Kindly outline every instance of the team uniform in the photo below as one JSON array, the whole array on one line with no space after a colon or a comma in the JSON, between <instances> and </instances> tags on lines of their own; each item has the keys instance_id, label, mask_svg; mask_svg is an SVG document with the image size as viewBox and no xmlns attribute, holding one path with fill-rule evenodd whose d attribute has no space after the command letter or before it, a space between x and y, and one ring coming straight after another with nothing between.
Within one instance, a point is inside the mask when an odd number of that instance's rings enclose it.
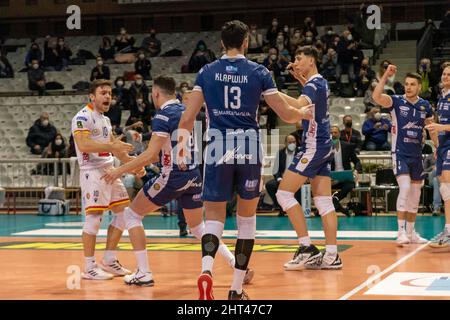
<instances>
[{"instance_id":1,"label":"team uniform","mask_svg":"<svg viewBox=\"0 0 450 320\"><path fill-rule=\"evenodd\" d=\"M414 104L407 101L405 96L393 95L391 98L393 102L392 106L388 109L390 112L392 120L392 149L393 171L396 176L406 174L410 175L412 180L424 180L424 174L422 156L422 145L423 131L425 124L425 120L433 117L432 109L428 101L421 98Z\"/></svg>"},{"instance_id":2,"label":"team uniform","mask_svg":"<svg viewBox=\"0 0 450 320\"><path fill-rule=\"evenodd\" d=\"M329 90L327 81L319 74L316 74L307 81L303 89L302 96L306 98L310 104L314 104L313 111L313 119L309 120L302 120L304 130L302 140L302 145L299 152L290 166L289 170L309 178L313 178L316 176L330 176L332 151L328 105Z\"/></svg>"},{"instance_id":3,"label":"team uniform","mask_svg":"<svg viewBox=\"0 0 450 320\"><path fill-rule=\"evenodd\" d=\"M248 60L242 55L230 58L225 55L220 59L203 67L199 73L193 90L202 92L207 106L207 134L208 140L205 152L205 163L204 184L202 198L205 201L221 202L231 200L235 186L240 197L247 200L256 198L260 195L261 175L261 170L263 155L257 118L261 95L270 95L278 92L270 73L265 67Z\"/></svg>"},{"instance_id":4,"label":"team uniform","mask_svg":"<svg viewBox=\"0 0 450 320\"><path fill-rule=\"evenodd\" d=\"M166 142L163 146L160 153L160 161L163 166L160 174L145 184L143 188L144 193L151 202L159 206L162 206L174 199L178 199L180 206L184 209L196 209L202 207L201 195L202 187L202 179L200 171L197 164L192 164L188 165L187 170L182 171L177 164L173 162L175 149L178 140L172 135L178 128L179 122L185 107L177 100L170 100L165 103L156 114L152 122L152 131L154 135L168 138Z\"/></svg>"},{"instance_id":5,"label":"team uniform","mask_svg":"<svg viewBox=\"0 0 450 320\"><path fill-rule=\"evenodd\" d=\"M82 153L75 143L78 161L80 168L80 184L85 211L87 213L95 211L104 211L129 202L128 194L121 180L117 179L113 184L108 184L100 178L113 166L114 159L112 154L108 152L102 153ZM94 110L92 106L88 104L72 119L72 133L74 136L80 134L88 134L93 141L108 143L111 141L112 133L112 128L109 118Z\"/></svg>"},{"instance_id":6,"label":"team uniform","mask_svg":"<svg viewBox=\"0 0 450 320\"><path fill-rule=\"evenodd\" d=\"M449 130L444 132L440 132L438 137L439 143L437 150L436 173L437 177L441 175L443 170L450 170L450 134ZM437 108L437 112L440 124L446 125L450 124L450 92L446 92L448 93L438 101Z\"/></svg>"}]
</instances>

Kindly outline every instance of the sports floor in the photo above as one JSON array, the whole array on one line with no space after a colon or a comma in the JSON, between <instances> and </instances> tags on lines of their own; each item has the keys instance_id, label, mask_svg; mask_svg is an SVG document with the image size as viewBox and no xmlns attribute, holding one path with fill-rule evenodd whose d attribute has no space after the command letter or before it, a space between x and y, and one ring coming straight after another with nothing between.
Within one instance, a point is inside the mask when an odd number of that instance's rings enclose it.
<instances>
[{"instance_id":1,"label":"sports floor","mask_svg":"<svg viewBox=\"0 0 450 320\"><path fill-rule=\"evenodd\" d=\"M283 271L283 264L291 259L297 247L297 242L287 217L267 216L257 217L257 239L250 265L256 272L252 284L245 286L251 299L289 299L450 299L450 252L433 253L426 245L412 245L402 248L395 246L396 228L396 218L392 216L383 216L339 218L339 250L345 267L338 271ZM83 261L81 240L81 216L41 217L34 215L0 215L0 299L165 299L197 299L196 279L200 271L201 252L199 242L190 236L182 239L178 237L177 217L148 216L144 220L148 241L149 258L156 285L150 288L129 287L124 285L121 278L100 282L80 280L80 270ZM219 255L214 266L214 294L216 299L226 299L232 277L232 270ZM443 229L444 217L419 216L416 230L430 240ZM134 258L128 238L124 237L119 247L118 258L124 266L134 270ZM315 243L323 245L323 236L320 218L308 218L308 225ZM225 226L224 241L233 248L236 220L229 218ZM101 259L109 217L104 219L98 245L97 260Z\"/></svg>"}]
</instances>

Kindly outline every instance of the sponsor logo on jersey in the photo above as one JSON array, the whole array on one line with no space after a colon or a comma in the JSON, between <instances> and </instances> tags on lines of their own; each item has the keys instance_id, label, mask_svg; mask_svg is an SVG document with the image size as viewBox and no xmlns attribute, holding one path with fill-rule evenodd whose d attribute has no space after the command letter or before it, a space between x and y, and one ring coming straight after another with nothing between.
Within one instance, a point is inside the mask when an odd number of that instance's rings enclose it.
<instances>
[{"instance_id":1,"label":"sponsor logo on jersey","mask_svg":"<svg viewBox=\"0 0 450 320\"><path fill-rule=\"evenodd\" d=\"M183 191L187 190L191 187L197 187L201 188L202 186L202 182L200 182L196 183L197 177L196 177L192 179L191 179L182 187L177 190L178 191Z\"/></svg>"},{"instance_id":2,"label":"sponsor logo on jersey","mask_svg":"<svg viewBox=\"0 0 450 320\"><path fill-rule=\"evenodd\" d=\"M405 106L401 106L398 108L402 111L404 111L408 112L410 110L409 107Z\"/></svg>"},{"instance_id":3,"label":"sponsor logo on jersey","mask_svg":"<svg viewBox=\"0 0 450 320\"><path fill-rule=\"evenodd\" d=\"M417 122L407 122L409 123L405 125L402 129L417 129L421 130L423 128L419 126L418 127Z\"/></svg>"},{"instance_id":4,"label":"sponsor logo on jersey","mask_svg":"<svg viewBox=\"0 0 450 320\"><path fill-rule=\"evenodd\" d=\"M103 137L106 138L108 137L108 128L107 127L103 127Z\"/></svg>"},{"instance_id":5,"label":"sponsor logo on jersey","mask_svg":"<svg viewBox=\"0 0 450 320\"><path fill-rule=\"evenodd\" d=\"M245 185L246 192L247 191L254 191L256 188L258 184L259 180L258 179L256 180L246 180Z\"/></svg>"},{"instance_id":6,"label":"sponsor logo on jersey","mask_svg":"<svg viewBox=\"0 0 450 320\"><path fill-rule=\"evenodd\" d=\"M87 193L86 195L86 199L88 199L89 200L91 196L90 193Z\"/></svg>"},{"instance_id":7,"label":"sponsor logo on jersey","mask_svg":"<svg viewBox=\"0 0 450 320\"><path fill-rule=\"evenodd\" d=\"M202 201L202 194L200 193L201 194L196 194L192 197L193 201L200 202L198 201Z\"/></svg>"},{"instance_id":8,"label":"sponsor logo on jersey","mask_svg":"<svg viewBox=\"0 0 450 320\"><path fill-rule=\"evenodd\" d=\"M426 109L426 107L424 106L420 106L420 110L423 111L427 110Z\"/></svg>"},{"instance_id":9,"label":"sponsor logo on jersey","mask_svg":"<svg viewBox=\"0 0 450 320\"><path fill-rule=\"evenodd\" d=\"M236 73L238 72L238 68L234 66L226 66L226 72L229 73Z\"/></svg>"},{"instance_id":10,"label":"sponsor logo on jersey","mask_svg":"<svg viewBox=\"0 0 450 320\"><path fill-rule=\"evenodd\" d=\"M161 188L160 184L156 183L153 185L153 188L157 191L159 191Z\"/></svg>"},{"instance_id":11,"label":"sponsor logo on jersey","mask_svg":"<svg viewBox=\"0 0 450 320\"><path fill-rule=\"evenodd\" d=\"M83 128L83 123L81 121L77 121L77 128Z\"/></svg>"},{"instance_id":12,"label":"sponsor logo on jersey","mask_svg":"<svg viewBox=\"0 0 450 320\"><path fill-rule=\"evenodd\" d=\"M426 113L425 112L421 112L420 115L421 119L425 119L426 117Z\"/></svg>"},{"instance_id":13,"label":"sponsor logo on jersey","mask_svg":"<svg viewBox=\"0 0 450 320\"><path fill-rule=\"evenodd\" d=\"M402 140L406 143L413 143L418 144L419 142L417 139L405 138Z\"/></svg>"},{"instance_id":14,"label":"sponsor logo on jersey","mask_svg":"<svg viewBox=\"0 0 450 320\"><path fill-rule=\"evenodd\" d=\"M306 164L310 161L306 158L302 158L304 159L301 159L301 163L304 164Z\"/></svg>"},{"instance_id":15,"label":"sponsor logo on jersey","mask_svg":"<svg viewBox=\"0 0 450 320\"><path fill-rule=\"evenodd\" d=\"M226 163L233 159L240 160L252 160L253 156L250 154L238 154L236 153L240 150L241 146L237 147L236 147L232 150L227 150L227 152L216 162L216 166Z\"/></svg>"},{"instance_id":16,"label":"sponsor logo on jersey","mask_svg":"<svg viewBox=\"0 0 450 320\"><path fill-rule=\"evenodd\" d=\"M230 116L245 117L249 117L251 116L250 112L241 112L230 110L224 110L212 109L214 116L218 117L219 116Z\"/></svg>"},{"instance_id":17,"label":"sponsor logo on jersey","mask_svg":"<svg viewBox=\"0 0 450 320\"><path fill-rule=\"evenodd\" d=\"M406 136L413 138L417 138L418 134L418 132L408 130L406 134L408 135Z\"/></svg>"},{"instance_id":18,"label":"sponsor logo on jersey","mask_svg":"<svg viewBox=\"0 0 450 320\"><path fill-rule=\"evenodd\" d=\"M99 133L98 129L94 129L92 133L94 136L98 135Z\"/></svg>"},{"instance_id":19,"label":"sponsor logo on jersey","mask_svg":"<svg viewBox=\"0 0 450 320\"><path fill-rule=\"evenodd\" d=\"M163 121L168 122L169 120L170 119L166 116L159 114L155 116L155 119L159 119Z\"/></svg>"},{"instance_id":20,"label":"sponsor logo on jersey","mask_svg":"<svg viewBox=\"0 0 450 320\"><path fill-rule=\"evenodd\" d=\"M82 116L79 116L75 119L78 121L88 121L88 119L87 118Z\"/></svg>"},{"instance_id":21,"label":"sponsor logo on jersey","mask_svg":"<svg viewBox=\"0 0 450 320\"><path fill-rule=\"evenodd\" d=\"M85 175L86 180L90 179L89 178L89 174L87 172Z\"/></svg>"},{"instance_id":22,"label":"sponsor logo on jersey","mask_svg":"<svg viewBox=\"0 0 450 320\"><path fill-rule=\"evenodd\" d=\"M164 154L163 159L163 166L170 166L171 164L171 155L169 154Z\"/></svg>"}]
</instances>

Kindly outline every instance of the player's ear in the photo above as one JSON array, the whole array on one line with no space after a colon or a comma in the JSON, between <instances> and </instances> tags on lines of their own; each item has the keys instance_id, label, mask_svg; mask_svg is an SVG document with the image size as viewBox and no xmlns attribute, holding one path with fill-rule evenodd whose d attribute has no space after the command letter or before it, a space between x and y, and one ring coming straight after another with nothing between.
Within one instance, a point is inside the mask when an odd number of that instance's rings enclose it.
<instances>
[{"instance_id":1,"label":"player's ear","mask_svg":"<svg viewBox=\"0 0 450 320\"><path fill-rule=\"evenodd\" d=\"M95 95L93 94L89 94L90 101L94 102L95 98Z\"/></svg>"},{"instance_id":2,"label":"player's ear","mask_svg":"<svg viewBox=\"0 0 450 320\"><path fill-rule=\"evenodd\" d=\"M222 40L220 42L223 50L226 50L226 48Z\"/></svg>"}]
</instances>

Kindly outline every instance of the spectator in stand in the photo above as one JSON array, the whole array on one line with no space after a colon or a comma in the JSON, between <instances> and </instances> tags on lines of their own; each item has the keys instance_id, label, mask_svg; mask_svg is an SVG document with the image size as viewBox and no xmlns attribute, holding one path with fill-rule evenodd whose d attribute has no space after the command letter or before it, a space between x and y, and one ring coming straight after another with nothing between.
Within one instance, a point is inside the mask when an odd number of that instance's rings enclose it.
<instances>
[{"instance_id":1,"label":"spectator in stand","mask_svg":"<svg viewBox=\"0 0 450 320\"><path fill-rule=\"evenodd\" d=\"M135 39L130 35L128 34L127 29L123 27L120 29L120 33L116 38L114 45L115 48L117 53L121 53L121 54L125 53L129 53L134 51L133 47L135 43Z\"/></svg>"},{"instance_id":2,"label":"spectator in stand","mask_svg":"<svg viewBox=\"0 0 450 320\"><path fill-rule=\"evenodd\" d=\"M262 53L263 51L263 37L261 33L257 31L257 25L253 23L250 27L248 53Z\"/></svg>"},{"instance_id":3,"label":"spectator in stand","mask_svg":"<svg viewBox=\"0 0 450 320\"><path fill-rule=\"evenodd\" d=\"M417 41L418 43L428 28L430 26L431 26L433 31L437 30L437 29L432 19L426 19L425 22L424 26L420 29L418 39L417 37Z\"/></svg>"},{"instance_id":4,"label":"spectator in stand","mask_svg":"<svg viewBox=\"0 0 450 320\"><path fill-rule=\"evenodd\" d=\"M73 53L72 52L65 41L65 37L59 37L58 40L57 44L57 48L58 54L62 61L62 69L60 70L72 71L69 67L70 60Z\"/></svg>"},{"instance_id":5,"label":"spectator in stand","mask_svg":"<svg viewBox=\"0 0 450 320\"><path fill-rule=\"evenodd\" d=\"M291 36L292 30L289 26L290 25L284 25L282 30L284 37L285 40L286 38L286 45L289 46L289 40Z\"/></svg>"},{"instance_id":6,"label":"spectator in stand","mask_svg":"<svg viewBox=\"0 0 450 320\"><path fill-rule=\"evenodd\" d=\"M117 97L117 102L123 110L129 110L130 108L130 95L129 91L130 90L125 87L125 79L122 77L117 77L114 82L115 87L112 91L113 96Z\"/></svg>"},{"instance_id":7,"label":"spectator in stand","mask_svg":"<svg viewBox=\"0 0 450 320\"><path fill-rule=\"evenodd\" d=\"M278 151L273 168L273 173L274 179L267 182L265 186L268 194L273 202L273 209L280 210L279 216L284 216L286 213L282 211L275 195L276 195L280 183L283 177L284 172L290 165L294 158L298 146L296 142L296 138L290 134L285 137L285 143L284 148ZM301 202L301 188L296 192L295 197L300 204Z\"/></svg>"},{"instance_id":8,"label":"spectator in stand","mask_svg":"<svg viewBox=\"0 0 450 320\"><path fill-rule=\"evenodd\" d=\"M338 45L341 39L339 36L335 36L334 41L330 44L329 48L332 48L337 52Z\"/></svg>"},{"instance_id":9,"label":"spectator in stand","mask_svg":"<svg viewBox=\"0 0 450 320\"><path fill-rule=\"evenodd\" d=\"M337 35L336 34L331 26L325 28L325 34L321 37L321 41L324 45L326 49L333 47L334 40Z\"/></svg>"},{"instance_id":10,"label":"spectator in stand","mask_svg":"<svg viewBox=\"0 0 450 320\"><path fill-rule=\"evenodd\" d=\"M136 105L136 101L138 96L142 96L147 105L148 103L149 105L149 96L150 92L149 89L145 83L142 76L138 74L135 75L135 80L132 84L129 89L130 102L129 104L131 109L135 103Z\"/></svg>"},{"instance_id":11,"label":"spectator in stand","mask_svg":"<svg viewBox=\"0 0 450 320\"><path fill-rule=\"evenodd\" d=\"M355 45L353 51L353 62L355 73L355 75L358 75L360 71L361 65L364 58L364 54L361 49L358 42L356 40L354 43Z\"/></svg>"},{"instance_id":12,"label":"spectator in stand","mask_svg":"<svg viewBox=\"0 0 450 320\"><path fill-rule=\"evenodd\" d=\"M122 115L122 108L119 102L118 96L117 96L113 94L111 101L111 105L108 111L103 114L110 119L113 133L114 132L116 128L120 127L121 123Z\"/></svg>"},{"instance_id":13,"label":"spectator in stand","mask_svg":"<svg viewBox=\"0 0 450 320\"><path fill-rule=\"evenodd\" d=\"M418 74L421 76L422 80L421 92L420 92L419 96L424 99L429 100L432 98L433 93L433 89L436 85L439 82L434 78L434 74L431 71L431 63L430 59L426 58L420 60L420 62L418 68Z\"/></svg>"},{"instance_id":14,"label":"spectator in stand","mask_svg":"<svg viewBox=\"0 0 450 320\"><path fill-rule=\"evenodd\" d=\"M302 121L301 121L297 123L296 124L296 130L293 132L289 134L293 136L296 138L297 146L301 146L302 145L303 129Z\"/></svg>"},{"instance_id":15,"label":"spectator in stand","mask_svg":"<svg viewBox=\"0 0 450 320\"><path fill-rule=\"evenodd\" d=\"M395 74L391 77L387 79L384 89L384 93L390 95L396 94L395 93L394 85L395 83ZM384 73L389 65L392 64L390 61L385 59L386 60L381 61L380 66L379 64L379 69L376 74L377 81L379 82Z\"/></svg>"},{"instance_id":16,"label":"spectator in stand","mask_svg":"<svg viewBox=\"0 0 450 320\"><path fill-rule=\"evenodd\" d=\"M361 63L361 65L357 79L357 96L362 98L365 94L371 83L375 78L375 73L371 68L368 58L364 58Z\"/></svg>"},{"instance_id":17,"label":"spectator in stand","mask_svg":"<svg viewBox=\"0 0 450 320\"><path fill-rule=\"evenodd\" d=\"M63 63L62 58L58 50L58 47L56 39L51 39L51 36L48 35L44 43L44 64L46 71L61 71L63 67Z\"/></svg>"},{"instance_id":18,"label":"spectator in stand","mask_svg":"<svg viewBox=\"0 0 450 320\"><path fill-rule=\"evenodd\" d=\"M40 63L38 64L42 64L43 61L42 52L38 44L33 42L31 45L30 49L27 53L25 60L25 66L29 68L33 67L32 66L32 61L35 60L36 60Z\"/></svg>"},{"instance_id":19,"label":"spectator in stand","mask_svg":"<svg viewBox=\"0 0 450 320\"><path fill-rule=\"evenodd\" d=\"M43 69L41 67L38 60L32 60L31 68L28 71L28 84L29 90L36 91L38 91L40 97L46 94L46 84L45 73Z\"/></svg>"},{"instance_id":20,"label":"spectator in stand","mask_svg":"<svg viewBox=\"0 0 450 320\"><path fill-rule=\"evenodd\" d=\"M353 146L354 149L356 153L359 153L362 148L362 137L361 132L360 132L356 129L353 128L352 116L346 114L343 118L344 129L340 131L340 139Z\"/></svg>"},{"instance_id":21,"label":"spectator in stand","mask_svg":"<svg viewBox=\"0 0 450 320\"><path fill-rule=\"evenodd\" d=\"M279 32L281 31L279 26L278 24L278 20L277 18L273 18L272 21L272 23L267 32L266 36L266 40L270 47L272 47L276 46L276 40Z\"/></svg>"},{"instance_id":22,"label":"spectator in stand","mask_svg":"<svg viewBox=\"0 0 450 320\"><path fill-rule=\"evenodd\" d=\"M141 130L138 128L134 129L140 134L149 132L149 128L151 124L151 121L155 113L155 109L149 102L145 100L142 94L139 94L133 102L131 108L130 116L125 125L128 126L138 122L142 122L143 126Z\"/></svg>"},{"instance_id":23,"label":"spectator in stand","mask_svg":"<svg viewBox=\"0 0 450 320\"><path fill-rule=\"evenodd\" d=\"M282 60L280 59L277 48L270 48L269 51L268 56L264 59L263 64L269 71L273 72L273 75L278 88L280 90L284 88L285 78L282 74L286 71L287 64Z\"/></svg>"},{"instance_id":24,"label":"spectator in stand","mask_svg":"<svg viewBox=\"0 0 450 320\"><path fill-rule=\"evenodd\" d=\"M43 151L41 155L42 158L57 159L68 158L68 150L67 145L63 136L59 133L57 133L53 140L49 144ZM32 174L45 175L54 175L54 165L42 164L38 164L36 170L37 171L32 171ZM58 163L58 175L62 174L63 170L62 169L63 163Z\"/></svg>"},{"instance_id":25,"label":"spectator in stand","mask_svg":"<svg viewBox=\"0 0 450 320\"><path fill-rule=\"evenodd\" d=\"M99 49L98 53L106 63L112 63L114 62L115 52L116 54L115 49L112 45L111 39L108 37L103 37L102 44Z\"/></svg>"},{"instance_id":26,"label":"spectator in stand","mask_svg":"<svg viewBox=\"0 0 450 320\"><path fill-rule=\"evenodd\" d=\"M379 107L373 107L367 114L367 119L363 125L362 131L365 136L365 146L366 150L371 151L385 151L390 150L390 145L388 141L388 133L391 129L392 126L390 121L386 118L382 117Z\"/></svg>"},{"instance_id":27,"label":"spectator in stand","mask_svg":"<svg viewBox=\"0 0 450 320\"><path fill-rule=\"evenodd\" d=\"M43 150L53 141L54 141L57 134L57 129L50 123L49 119L49 115L47 112L43 112L40 117L40 118L36 120L34 124L29 130L26 140L26 144L30 149L31 153L38 155L42 154Z\"/></svg>"},{"instance_id":28,"label":"spectator in stand","mask_svg":"<svg viewBox=\"0 0 450 320\"><path fill-rule=\"evenodd\" d=\"M322 73L323 77L329 81L331 80L335 80L336 78L337 59L338 59L336 51L332 48L328 48L327 53L327 54L323 56L322 61L322 67L321 65Z\"/></svg>"},{"instance_id":29,"label":"spectator in stand","mask_svg":"<svg viewBox=\"0 0 450 320\"><path fill-rule=\"evenodd\" d=\"M442 199L440 191L440 182L436 174L436 159L434 153L431 153L426 156L424 160L424 173L427 178L425 183L433 188L433 202L432 206L433 211L432 215L437 216L441 215L443 206L442 205Z\"/></svg>"},{"instance_id":30,"label":"spectator in stand","mask_svg":"<svg viewBox=\"0 0 450 320\"><path fill-rule=\"evenodd\" d=\"M351 82L353 82L355 78L354 65L353 57L355 48L355 43L353 40L352 34L347 30L345 30L342 35L338 44L337 49L337 53L338 57L337 61L336 76L338 82L340 82L340 76L344 73L348 74L349 80Z\"/></svg>"},{"instance_id":31,"label":"spectator in stand","mask_svg":"<svg viewBox=\"0 0 450 320\"><path fill-rule=\"evenodd\" d=\"M137 60L135 63L135 74L140 74L143 78L145 80L152 80L151 73L150 73L152 66L150 60L146 58L144 50L139 50L137 54Z\"/></svg>"},{"instance_id":32,"label":"spectator in stand","mask_svg":"<svg viewBox=\"0 0 450 320\"><path fill-rule=\"evenodd\" d=\"M277 48L279 52L281 52L285 49L288 48L287 43L288 42L286 38L285 37L283 32L279 32L279 33L276 40L276 48Z\"/></svg>"},{"instance_id":33,"label":"spectator in stand","mask_svg":"<svg viewBox=\"0 0 450 320\"><path fill-rule=\"evenodd\" d=\"M444 17L439 26L439 30L445 34L449 35L450 33L450 10L447 10L447 11Z\"/></svg>"},{"instance_id":34,"label":"spectator in stand","mask_svg":"<svg viewBox=\"0 0 450 320\"><path fill-rule=\"evenodd\" d=\"M300 45L301 47L301 44L304 38L303 37L300 29L296 28L298 29L295 29L293 34L290 39L290 52L291 54L295 54L295 52Z\"/></svg>"},{"instance_id":35,"label":"spectator in stand","mask_svg":"<svg viewBox=\"0 0 450 320\"><path fill-rule=\"evenodd\" d=\"M161 42L156 36L156 32L155 28L151 28L149 36L145 38L144 39L141 45L141 49L145 50L149 55L150 57L154 57L159 55L161 51Z\"/></svg>"},{"instance_id":36,"label":"spectator in stand","mask_svg":"<svg viewBox=\"0 0 450 320\"><path fill-rule=\"evenodd\" d=\"M12 66L7 58L5 54L4 55L1 49L0 50L0 78L14 78L14 72Z\"/></svg>"},{"instance_id":37,"label":"spectator in stand","mask_svg":"<svg viewBox=\"0 0 450 320\"><path fill-rule=\"evenodd\" d=\"M318 53L317 64L318 70L322 71L321 70L320 68L323 62L324 51L324 47L321 41L319 40L318 39L315 43L315 47L316 47Z\"/></svg>"},{"instance_id":38,"label":"spectator in stand","mask_svg":"<svg viewBox=\"0 0 450 320\"><path fill-rule=\"evenodd\" d=\"M110 70L108 66L104 65L104 61L103 61L102 57L98 56L96 59L96 67L92 68L90 80L91 82L95 80L100 79L110 80Z\"/></svg>"},{"instance_id":39,"label":"spectator in stand","mask_svg":"<svg viewBox=\"0 0 450 320\"><path fill-rule=\"evenodd\" d=\"M184 104L185 98L187 102L187 100L189 95L187 94L188 92L190 93L189 87L189 83L187 82L181 82L180 85L179 91L176 96L179 101L183 101Z\"/></svg>"},{"instance_id":40,"label":"spectator in stand","mask_svg":"<svg viewBox=\"0 0 450 320\"><path fill-rule=\"evenodd\" d=\"M197 73L203 66L212 62L216 60L216 56L214 54L211 50L207 48L206 43L202 40L200 40L197 44L195 49L189 61L188 68L189 68L189 72L193 73Z\"/></svg>"},{"instance_id":41,"label":"spectator in stand","mask_svg":"<svg viewBox=\"0 0 450 320\"><path fill-rule=\"evenodd\" d=\"M364 112L366 113L371 109L376 106L377 106L376 102L374 101L372 97L373 91L377 85L378 83L379 82L375 79L373 79L370 83L370 84L364 95L364 97L363 102L365 106L365 110Z\"/></svg>"},{"instance_id":42,"label":"spectator in stand","mask_svg":"<svg viewBox=\"0 0 450 320\"><path fill-rule=\"evenodd\" d=\"M314 46L316 41L315 40L315 36L314 38L313 32L309 31L308 30L305 34L305 36L302 42L301 41L301 46Z\"/></svg>"},{"instance_id":43,"label":"spectator in stand","mask_svg":"<svg viewBox=\"0 0 450 320\"><path fill-rule=\"evenodd\" d=\"M311 17L307 17L304 19L304 23L302 27L303 33L303 34L306 38L306 33L308 32L312 32L313 39L314 38L316 38L318 34L317 27L316 29L315 23Z\"/></svg>"}]
</instances>

